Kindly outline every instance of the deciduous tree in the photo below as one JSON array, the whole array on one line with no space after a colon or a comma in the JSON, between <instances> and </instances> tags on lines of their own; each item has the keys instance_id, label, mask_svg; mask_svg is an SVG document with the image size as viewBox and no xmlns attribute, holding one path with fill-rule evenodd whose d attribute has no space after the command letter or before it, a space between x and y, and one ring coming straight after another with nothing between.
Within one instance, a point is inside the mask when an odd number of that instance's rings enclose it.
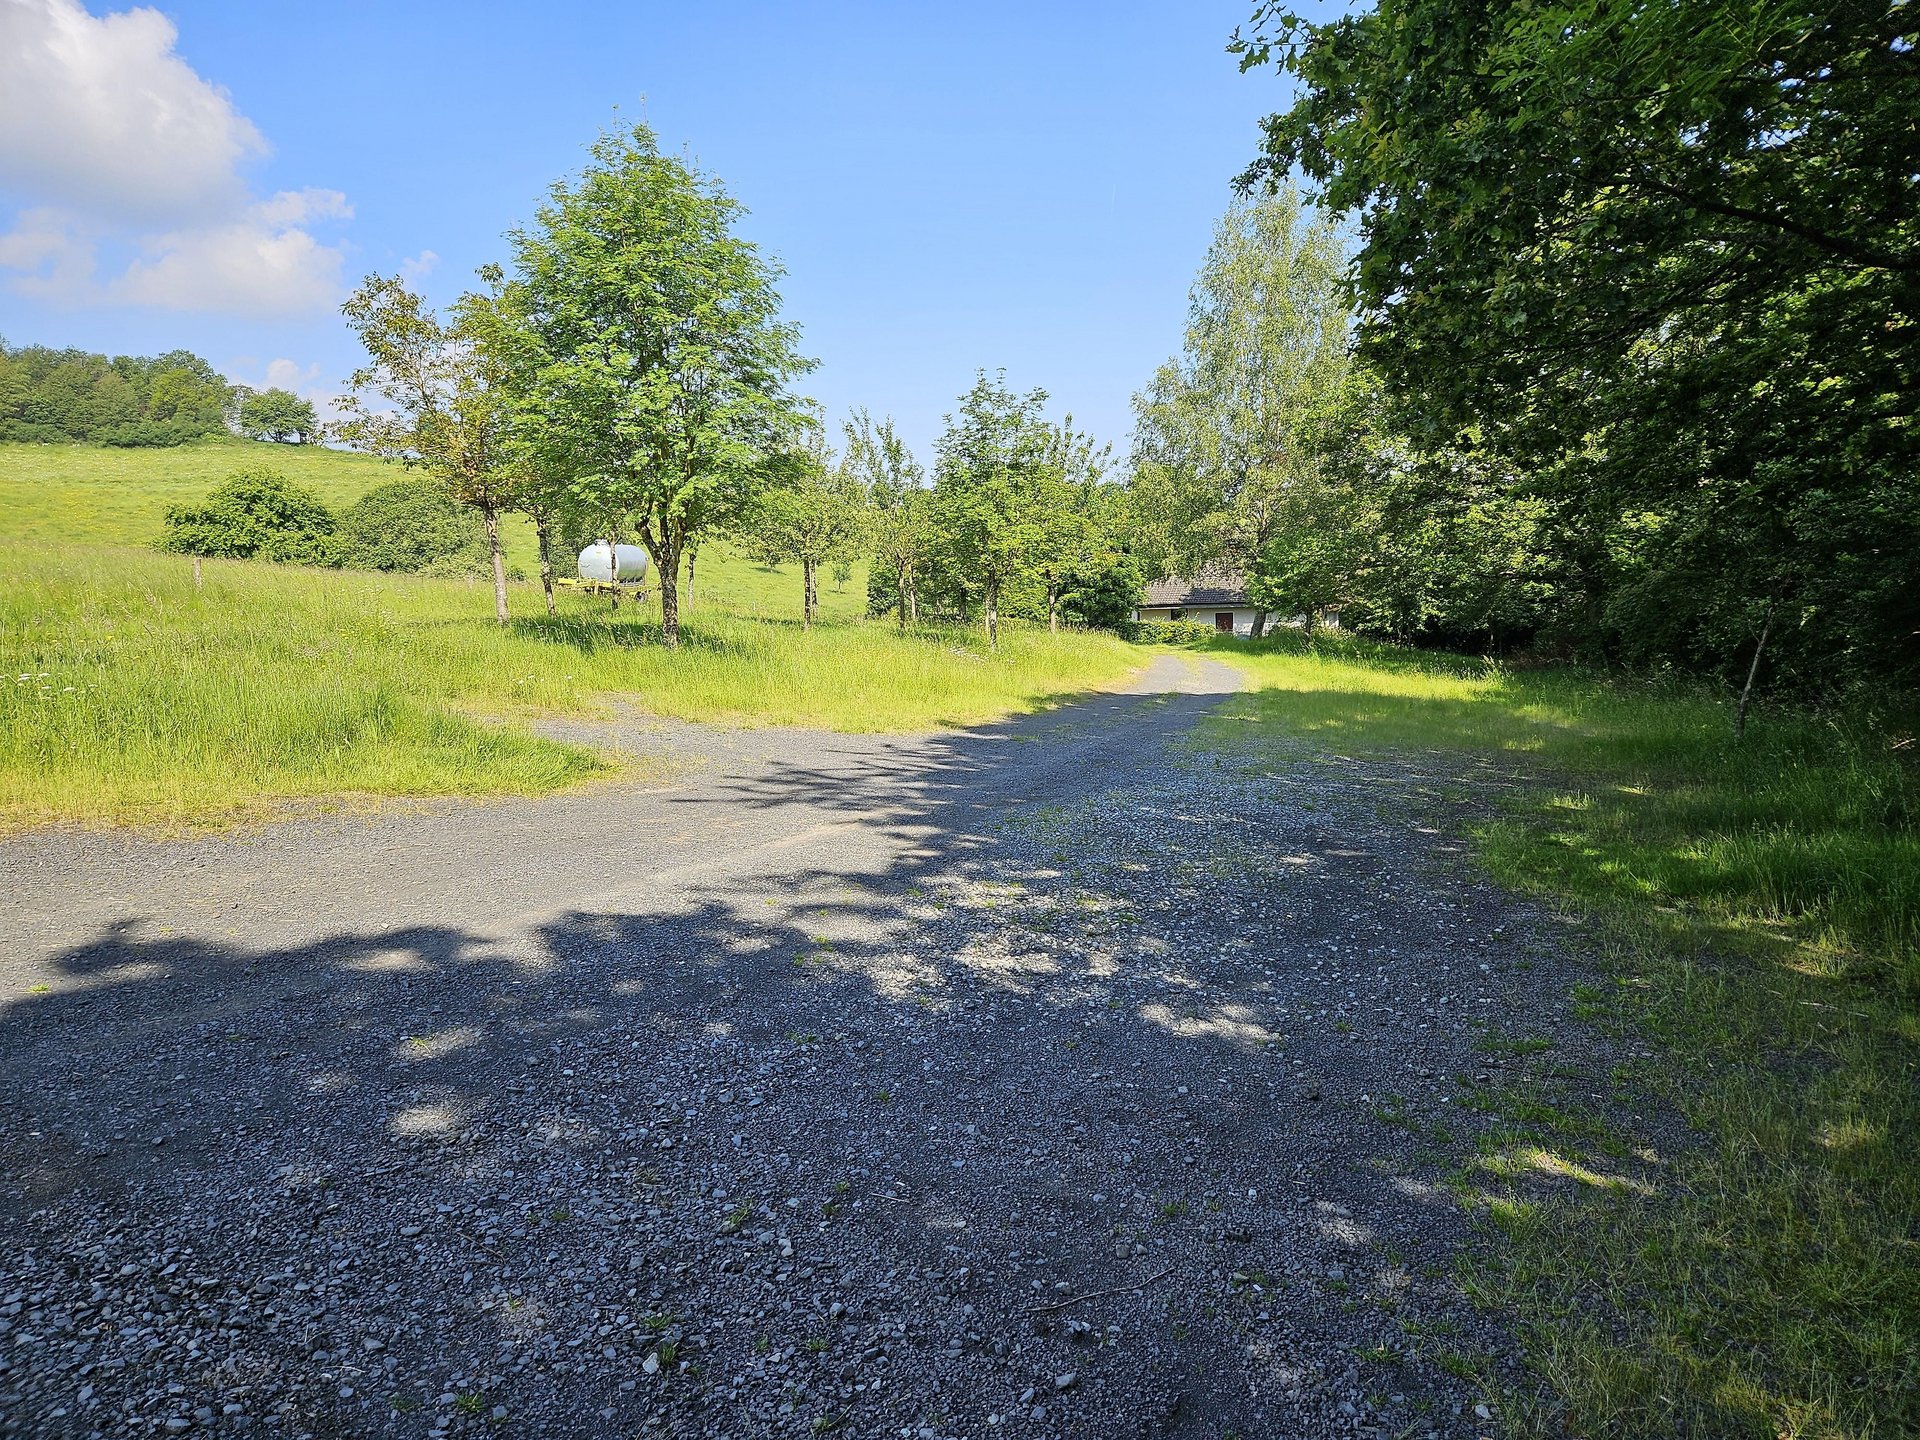
<instances>
[{"instance_id":1,"label":"deciduous tree","mask_svg":"<svg viewBox=\"0 0 1920 1440\"><path fill-rule=\"evenodd\" d=\"M1354 276L1362 352L1383 378L1402 428L1426 455L1471 443L1520 473L1519 493L1540 507L1566 584L1556 623L1592 651L1717 669L1739 684L1765 635L1804 680L1920 675L1920 603L1909 576L1920 545L1920 169L1914 163L1920 77L1911 7L1712 0L1663 7L1569 0L1519 6L1500 0L1381 0L1370 11L1312 24L1267 3L1241 45L1246 66L1277 61L1299 81L1294 105L1267 121L1265 152L1244 178L1256 186L1304 171L1329 209L1355 217L1361 239Z\"/></svg>"},{"instance_id":2,"label":"deciduous tree","mask_svg":"<svg viewBox=\"0 0 1920 1440\"><path fill-rule=\"evenodd\" d=\"M1161 570L1190 573L1218 563L1245 570L1266 547L1282 515L1289 488L1309 481L1312 457L1299 441L1299 425L1341 382L1347 368L1349 316L1342 292L1343 256L1332 223L1310 211L1285 187L1273 194L1235 204L1222 219L1193 289L1182 355L1165 363L1135 400L1136 425L1132 478L1146 559Z\"/></svg>"},{"instance_id":3,"label":"deciduous tree","mask_svg":"<svg viewBox=\"0 0 1920 1440\"><path fill-rule=\"evenodd\" d=\"M802 567L804 624L811 629L818 607L818 574L821 564L852 551L861 538L864 520L861 490L841 468L819 425L813 422L801 428L792 441L769 461L770 482L761 490L742 527L753 550L771 563L796 562Z\"/></svg>"},{"instance_id":4,"label":"deciduous tree","mask_svg":"<svg viewBox=\"0 0 1920 1440\"><path fill-rule=\"evenodd\" d=\"M239 432L248 438L279 443L303 444L308 442L317 430L316 414L312 403L282 388L270 388L264 391L250 392L239 402L237 420Z\"/></svg>"},{"instance_id":5,"label":"deciduous tree","mask_svg":"<svg viewBox=\"0 0 1920 1440\"><path fill-rule=\"evenodd\" d=\"M679 642L679 564L690 542L742 515L767 478L766 461L795 414L787 383L810 366L797 352L797 330L779 319L778 267L734 231L742 209L719 185L685 160L662 154L652 131L643 125L601 137L579 175L555 184L533 224L510 235L527 334L539 352L529 367L528 403L521 412L530 443L585 506L625 517L653 559L661 588L663 639L670 648Z\"/></svg>"},{"instance_id":6,"label":"deciduous tree","mask_svg":"<svg viewBox=\"0 0 1920 1440\"><path fill-rule=\"evenodd\" d=\"M918 621L918 580L931 555L937 537L932 496L926 487L923 469L897 433L891 417L875 422L864 409L856 411L843 427L845 438L844 471L863 492L867 535L874 565L884 566L894 578L897 620L902 629Z\"/></svg>"},{"instance_id":7,"label":"deciduous tree","mask_svg":"<svg viewBox=\"0 0 1920 1440\"><path fill-rule=\"evenodd\" d=\"M990 646L998 647L1001 596L1008 583L1031 565L1047 532L1043 498L1050 435L1042 415L1047 396L1040 388L1021 396L1007 387L1003 371L991 378L982 370L936 442L937 464L934 500L941 539L957 565L979 589L984 602L984 621Z\"/></svg>"},{"instance_id":8,"label":"deciduous tree","mask_svg":"<svg viewBox=\"0 0 1920 1440\"><path fill-rule=\"evenodd\" d=\"M464 295L443 320L397 277L369 276L341 308L369 359L351 378L340 435L357 448L398 459L426 474L455 500L478 511L485 527L492 572L497 620L504 625L509 617L500 520L514 505L527 473L509 437L515 401L507 358L492 341L498 329L498 292Z\"/></svg>"}]
</instances>

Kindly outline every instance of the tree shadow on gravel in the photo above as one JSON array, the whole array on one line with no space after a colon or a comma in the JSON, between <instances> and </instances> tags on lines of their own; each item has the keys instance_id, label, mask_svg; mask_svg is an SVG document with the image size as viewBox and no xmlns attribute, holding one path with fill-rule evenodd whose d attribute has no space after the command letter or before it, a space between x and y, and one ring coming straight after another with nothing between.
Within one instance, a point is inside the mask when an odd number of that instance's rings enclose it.
<instances>
[{"instance_id":1,"label":"tree shadow on gravel","mask_svg":"<svg viewBox=\"0 0 1920 1440\"><path fill-rule=\"evenodd\" d=\"M1502 1343L1440 1276L1463 1227L1435 1185L1431 1136L1377 1119L1377 1100L1470 1059L1471 1032L1433 1004L1478 978L1462 957L1493 923L1494 907L1445 915L1406 905L1413 866L1375 853L1325 817L1275 812L1269 837L1300 863L1276 875L1251 865L1238 789L1142 775L1143 714L1185 727L1214 697L1100 696L1048 715L890 751L834 744L721 783L728 806L855 817L896 844L863 850L852 827L843 864L757 869L620 912L570 911L519 935L433 924L353 932L266 950L120 922L54 957L57 983L0 1011L0 1285L161 1304L169 1263L212 1298L270 1292L221 1367L183 1310L152 1351L105 1338L64 1369L14 1366L15 1412L52 1435L85 1382L155 1418L186 1396L271 1395L311 1434L422 1433L400 1400L446 1391L500 1396L554 1435L646 1424L707 1433L784 1434L819 1423L871 1434L940 1417L935 1434L981 1433L989 1415L1048 1409L1063 1434L1289 1433L1367 1412L1400 1430L1433 1404L1436 1429L1467 1434L1458 1356ZM1398 1013L1350 1001L1391 955ZM130 1368L79 1376L110 1353Z\"/></svg>"}]
</instances>

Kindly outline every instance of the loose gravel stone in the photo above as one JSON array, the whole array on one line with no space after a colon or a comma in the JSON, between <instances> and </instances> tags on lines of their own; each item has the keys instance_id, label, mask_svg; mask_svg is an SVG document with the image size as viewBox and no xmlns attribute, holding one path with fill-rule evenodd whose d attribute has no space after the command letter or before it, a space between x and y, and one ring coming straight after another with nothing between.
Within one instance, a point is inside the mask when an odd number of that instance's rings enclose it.
<instances>
[{"instance_id":1,"label":"loose gravel stone","mask_svg":"<svg viewBox=\"0 0 1920 1440\"><path fill-rule=\"evenodd\" d=\"M1442 1184L1441 1126L1470 1143L1465 1091L1492 1067L1475 1043L1501 1026L1553 1029L1565 986L1564 936L1467 870L1427 773L1282 747L1211 754L1184 741L1232 680L1222 669L1163 660L1144 689L973 732L906 739L710 731L626 719L598 737L631 750L705 754L707 767L667 788L293 820L244 834L162 842L56 833L0 843L0 917L16 953L0 964L0 1434L48 1438L188 1432L277 1436L777 1436L1482 1435L1497 1421L1448 1365L1470 1351L1522 1386L1513 1345L1450 1278L1470 1226Z\"/></svg>"}]
</instances>

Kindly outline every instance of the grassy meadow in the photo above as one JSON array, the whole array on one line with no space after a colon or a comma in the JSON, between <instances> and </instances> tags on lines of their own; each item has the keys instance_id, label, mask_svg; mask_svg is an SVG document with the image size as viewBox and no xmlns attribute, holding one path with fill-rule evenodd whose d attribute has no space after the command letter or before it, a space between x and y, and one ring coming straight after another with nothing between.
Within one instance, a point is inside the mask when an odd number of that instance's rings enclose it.
<instances>
[{"instance_id":1,"label":"grassy meadow","mask_svg":"<svg viewBox=\"0 0 1920 1440\"><path fill-rule=\"evenodd\" d=\"M610 610L605 600L563 592L560 616L548 618L537 585L515 585L511 627L492 623L490 590L481 583L207 560L197 589L189 560L142 549L167 504L198 497L239 463L271 462L339 505L394 472L365 458L306 448L228 444L158 451L0 446L0 825L197 823L258 811L267 802L344 794L407 795L534 793L578 781L606 767L592 752L538 738L523 722L530 714L595 712L616 698L661 716L864 731L910 730L985 721L1118 680L1138 664L1138 652L1110 637L1009 626L995 655L975 633L928 627L904 636L886 622L863 622L864 576L822 581L823 622L810 633L800 628L798 568L761 566L715 545L703 551L680 652L658 646L657 603ZM93 460L116 462L107 479L85 476ZM98 493L108 519L90 520L88 497Z\"/></svg>"},{"instance_id":2,"label":"grassy meadow","mask_svg":"<svg viewBox=\"0 0 1920 1440\"><path fill-rule=\"evenodd\" d=\"M1537 896L1591 934L1606 960L1607 982L1575 991L1577 1011L1652 1055L1598 1078L1563 1068L1538 1036L1487 1036L1489 1049L1543 1050L1524 1082L1463 1097L1494 1117L1494 1129L1462 1163L1456 1183L1497 1240L1469 1273L1479 1295L1518 1314L1536 1366L1565 1404L1564 1414L1508 1412L1537 1434L1873 1437L1920 1433L1920 1092L1920 781L1905 715L1834 717L1763 711L1738 743L1724 697L1552 670L1526 670L1329 639L1307 654L1291 635L1261 647L1221 648L1256 685L1218 712L1207 740L1227 749L1306 744L1345 755L1397 755L1429 778L1421 788L1473 817L1481 859L1501 882Z\"/></svg>"}]
</instances>

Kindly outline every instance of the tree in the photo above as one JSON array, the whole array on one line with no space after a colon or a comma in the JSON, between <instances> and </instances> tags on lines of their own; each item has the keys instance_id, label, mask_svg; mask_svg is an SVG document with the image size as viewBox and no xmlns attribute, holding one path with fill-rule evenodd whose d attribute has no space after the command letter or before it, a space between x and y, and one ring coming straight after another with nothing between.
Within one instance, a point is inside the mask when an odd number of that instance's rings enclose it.
<instances>
[{"instance_id":1,"label":"tree","mask_svg":"<svg viewBox=\"0 0 1920 1440\"><path fill-rule=\"evenodd\" d=\"M252 439L285 443L303 444L308 442L318 428L313 404L284 389L270 388L264 391L249 393L238 406L238 427L241 434Z\"/></svg>"},{"instance_id":2,"label":"tree","mask_svg":"<svg viewBox=\"0 0 1920 1440\"><path fill-rule=\"evenodd\" d=\"M1361 351L1381 376L1405 433L1427 455L1471 445L1521 475L1516 495L1538 505L1563 583L1557 624L1601 654L1717 669L1738 684L1768 636L1805 683L1833 683L1850 675L1920 676L1920 601L1906 575L1920 546L1920 427L1914 423L1920 353L1920 172L1912 163L1920 74L1906 8L1724 0L1661 7L1567 0L1531 5L1385 0L1371 12L1311 25L1265 3L1241 46L1245 66L1277 61L1300 82L1292 108L1267 120L1265 152L1244 178L1257 186L1304 170L1329 208L1356 217L1361 240L1354 275Z\"/></svg>"},{"instance_id":3,"label":"tree","mask_svg":"<svg viewBox=\"0 0 1920 1440\"><path fill-rule=\"evenodd\" d=\"M353 373L341 436L358 448L399 459L425 473L457 502L479 511L485 530L494 585L496 619L504 625L509 619L500 519L515 503L527 476L522 459L510 444L514 401L507 358L498 345L500 297L497 290L462 296L445 320L435 314L400 278L372 275L342 305L349 325L368 353L368 363Z\"/></svg>"},{"instance_id":4,"label":"tree","mask_svg":"<svg viewBox=\"0 0 1920 1440\"><path fill-rule=\"evenodd\" d=\"M936 539L932 497L925 485L923 469L898 436L891 416L876 423L864 409L856 411L843 427L846 441L844 471L862 491L873 564L884 567L894 577L897 620L901 629L918 622L918 579L930 556Z\"/></svg>"},{"instance_id":5,"label":"tree","mask_svg":"<svg viewBox=\"0 0 1920 1440\"><path fill-rule=\"evenodd\" d=\"M839 467L818 423L807 425L793 443L769 463L775 478L759 495L743 526L755 551L769 563L798 562L802 568L804 625L811 629L818 606L818 574L821 563L845 554L861 537L864 520L859 485Z\"/></svg>"},{"instance_id":6,"label":"tree","mask_svg":"<svg viewBox=\"0 0 1920 1440\"><path fill-rule=\"evenodd\" d=\"M473 576L488 570L490 557L482 524L472 508L459 504L440 486L415 479L398 479L374 487L339 513L337 530L341 565L381 571Z\"/></svg>"},{"instance_id":7,"label":"tree","mask_svg":"<svg viewBox=\"0 0 1920 1440\"><path fill-rule=\"evenodd\" d=\"M227 476L200 505L174 506L166 511L160 550L196 556L264 559L288 563L325 565L336 563L335 518L319 498L270 469L244 469Z\"/></svg>"},{"instance_id":8,"label":"tree","mask_svg":"<svg viewBox=\"0 0 1920 1440\"><path fill-rule=\"evenodd\" d=\"M653 558L661 586L663 642L679 644L679 564L691 541L743 515L767 477L766 457L779 445L795 411L785 385L810 366L797 352L797 331L778 319L777 267L733 231L742 210L717 183L683 160L663 155L652 132L643 125L601 137L578 177L554 184L533 225L511 234L527 338L536 351L523 416L533 445L586 507L625 518Z\"/></svg>"},{"instance_id":9,"label":"tree","mask_svg":"<svg viewBox=\"0 0 1920 1440\"><path fill-rule=\"evenodd\" d=\"M934 504L943 542L956 566L977 584L984 603L984 621L990 646L997 649L1001 598L1008 583L1027 569L1045 540L1044 479L1048 471L1047 451L1052 438L1041 415L1048 395L1041 388L1019 396L1006 386L1003 371L991 379L981 370L938 440Z\"/></svg>"},{"instance_id":10,"label":"tree","mask_svg":"<svg viewBox=\"0 0 1920 1440\"><path fill-rule=\"evenodd\" d=\"M1137 513L1151 522L1141 536L1149 563L1188 574L1215 565L1249 568L1275 534L1290 487L1307 482L1312 460L1298 440L1298 426L1341 381L1347 368L1349 318L1341 287L1343 264L1340 244L1331 222L1306 209L1292 191L1284 188L1257 201L1236 203L1216 227L1214 240L1192 291L1183 355L1164 364L1134 402L1137 421L1132 470Z\"/></svg>"},{"instance_id":11,"label":"tree","mask_svg":"<svg viewBox=\"0 0 1920 1440\"><path fill-rule=\"evenodd\" d=\"M1111 456L1111 446L1098 444L1091 436L1075 430L1070 413L1061 425L1048 427L1034 479L1036 486L1035 502L1041 511L1043 532L1039 540L1035 567L1044 585L1049 629L1057 634L1062 609L1078 582L1096 571L1098 558L1111 549L1101 521L1100 487Z\"/></svg>"}]
</instances>

